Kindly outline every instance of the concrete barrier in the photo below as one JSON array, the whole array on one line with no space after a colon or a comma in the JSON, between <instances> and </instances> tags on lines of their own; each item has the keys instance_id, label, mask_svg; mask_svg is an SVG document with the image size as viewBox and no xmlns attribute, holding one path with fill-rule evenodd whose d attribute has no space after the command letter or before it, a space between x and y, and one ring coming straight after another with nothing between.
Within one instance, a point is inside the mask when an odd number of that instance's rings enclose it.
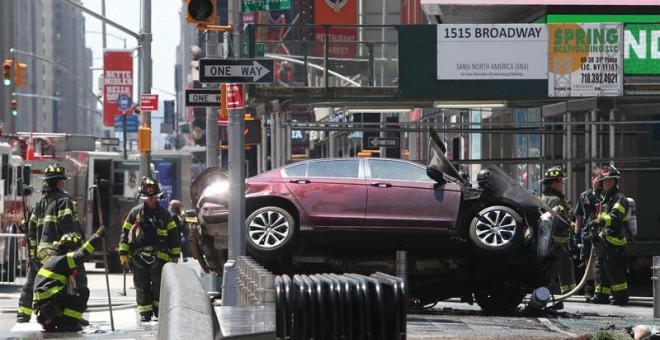
<instances>
[{"instance_id":1,"label":"concrete barrier","mask_svg":"<svg viewBox=\"0 0 660 340\"><path fill-rule=\"evenodd\" d=\"M157 339L214 339L219 330L219 324L212 305L211 299L207 294L194 270L187 266L169 263L164 266L162 273Z\"/></svg>"}]
</instances>

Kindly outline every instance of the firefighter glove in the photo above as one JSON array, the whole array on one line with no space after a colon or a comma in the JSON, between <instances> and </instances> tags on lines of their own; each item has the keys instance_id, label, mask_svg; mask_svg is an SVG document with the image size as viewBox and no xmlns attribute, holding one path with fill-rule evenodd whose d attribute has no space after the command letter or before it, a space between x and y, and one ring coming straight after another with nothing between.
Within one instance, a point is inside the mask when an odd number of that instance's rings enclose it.
<instances>
[{"instance_id":1,"label":"firefighter glove","mask_svg":"<svg viewBox=\"0 0 660 340\"><path fill-rule=\"evenodd\" d=\"M120 255L120 262L123 268L127 268L128 264L128 259L129 261L128 255Z\"/></svg>"},{"instance_id":2,"label":"firefighter glove","mask_svg":"<svg viewBox=\"0 0 660 340\"><path fill-rule=\"evenodd\" d=\"M100 229L99 227L95 233L96 237L104 237L105 235L106 228L105 226L101 226Z\"/></svg>"}]
</instances>

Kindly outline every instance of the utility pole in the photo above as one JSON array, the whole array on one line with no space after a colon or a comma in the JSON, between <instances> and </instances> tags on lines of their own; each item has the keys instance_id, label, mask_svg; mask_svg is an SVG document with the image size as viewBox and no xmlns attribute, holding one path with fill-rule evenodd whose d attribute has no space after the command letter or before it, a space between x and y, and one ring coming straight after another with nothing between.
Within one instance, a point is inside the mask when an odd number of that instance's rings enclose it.
<instances>
[{"instance_id":1,"label":"utility pole","mask_svg":"<svg viewBox=\"0 0 660 340\"><path fill-rule=\"evenodd\" d=\"M147 94L151 93L152 79L152 70L151 47L152 40L151 27L151 0L142 0L142 26L139 41L141 47L140 54L140 70L139 74L140 78L137 102L142 94ZM150 176L150 151L140 152L140 178L146 176ZM141 110L140 116L142 125L151 128L151 111ZM152 138L150 133L148 138Z\"/></svg>"},{"instance_id":2,"label":"utility pole","mask_svg":"<svg viewBox=\"0 0 660 340\"><path fill-rule=\"evenodd\" d=\"M72 0L61 0L103 22L104 25L108 24L125 33L134 37L138 40L140 50L140 63L138 97L133 101L137 102L139 99L139 95L143 93L147 94L151 92L152 78L152 70L151 47L152 40L151 27L151 0L142 0L142 26L141 33L136 33L113 21L88 9L82 5ZM146 176L150 175L150 152L140 154L140 176ZM150 112L141 111L141 123L150 128ZM151 138L151 133L148 137Z\"/></svg>"},{"instance_id":3,"label":"utility pole","mask_svg":"<svg viewBox=\"0 0 660 340\"><path fill-rule=\"evenodd\" d=\"M245 108L229 110L228 132L229 152L229 190L232 203L229 207L229 257L224 269L222 293L224 306L237 306L238 289L236 281L237 277L237 262L239 257L245 255L245 235L244 231L245 215L245 139L243 133L245 125ZM233 58L239 58L241 49L240 38L242 28L239 20L241 0L228 0L228 25L234 27L226 36L231 35ZM246 102L244 85L242 96Z\"/></svg>"},{"instance_id":4,"label":"utility pole","mask_svg":"<svg viewBox=\"0 0 660 340\"><path fill-rule=\"evenodd\" d=\"M214 167L219 166L218 148L219 144L218 117L218 113L219 107L207 107L206 112L206 161L207 167ZM209 58L217 57L218 45L218 31L212 30L207 31L207 38L205 43L206 47L206 56ZM214 90L220 91L218 84L214 84ZM218 25L217 16L213 18L214 24Z\"/></svg>"}]
</instances>

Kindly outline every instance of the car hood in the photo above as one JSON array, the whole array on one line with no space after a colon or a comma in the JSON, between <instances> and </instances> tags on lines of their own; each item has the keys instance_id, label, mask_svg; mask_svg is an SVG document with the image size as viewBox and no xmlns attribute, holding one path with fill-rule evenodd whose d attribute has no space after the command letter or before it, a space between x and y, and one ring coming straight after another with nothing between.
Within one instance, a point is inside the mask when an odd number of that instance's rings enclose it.
<instances>
[{"instance_id":1,"label":"car hood","mask_svg":"<svg viewBox=\"0 0 660 340\"><path fill-rule=\"evenodd\" d=\"M464 186L470 186L470 183L462 177L456 167L445 157L446 147L438 135L433 128L429 128L430 141L429 158L429 162L428 167L440 170L446 179L452 182L461 184Z\"/></svg>"},{"instance_id":2,"label":"car hood","mask_svg":"<svg viewBox=\"0 0 660 340\"><path fill-rule=\"evenodd\" d=\"M204 203L208 202L221 205L228 207L229 191L229 173L220 167L211 167L206 169L193 180L190 192L192 203L196 210L200 209Z\"/></svg>"}]
</instances>

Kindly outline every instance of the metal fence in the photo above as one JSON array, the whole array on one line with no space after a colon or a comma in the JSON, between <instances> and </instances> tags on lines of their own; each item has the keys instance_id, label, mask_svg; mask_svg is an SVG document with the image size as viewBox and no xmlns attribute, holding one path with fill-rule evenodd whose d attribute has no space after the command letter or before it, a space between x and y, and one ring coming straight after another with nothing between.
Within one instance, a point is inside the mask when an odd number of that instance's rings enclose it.
<instances>
[{"instance_id":1,"label":"metal fence","mask_svg":"<svg viewBox=\"0 0 660 340\"><path fill-rule=\"evenodd\" d=\"M25 281L27 273L28 256L27 255L27 247L25 247L25 234L17 233L0 233L0 284L17 284L22 285Z\"/></svg>"},{"instance_id":2,"label":"metal fence","mask_svg":"<svg viewBox=\"0 0 660 340\"><path fill-rule=\"evenodd\" d=\"M238 260L238 287L239 291L238 302L238 306L253 306L271 303L275 303L274 282L274 275L250 257L246 256L241 256Z\"/></svg>"}]
</instances>

